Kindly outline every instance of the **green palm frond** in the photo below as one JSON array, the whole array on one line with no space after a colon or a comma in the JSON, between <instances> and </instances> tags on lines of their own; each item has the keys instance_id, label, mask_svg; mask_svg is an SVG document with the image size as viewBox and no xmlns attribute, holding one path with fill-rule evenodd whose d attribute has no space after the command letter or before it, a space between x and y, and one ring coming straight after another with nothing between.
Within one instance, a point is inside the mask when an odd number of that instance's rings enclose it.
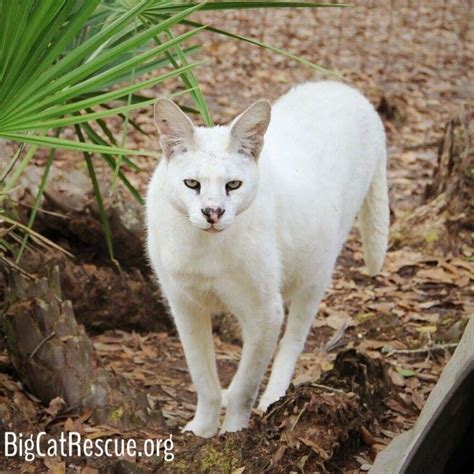
<instances>
[{"instance_id":1,"label":"green palm frond","mask_svg":"<svg viewBox=\"0 0 474 474\"><path fill-rule=\"evenodd\" d=\"M47 242L31 229L55 154L54 150L62 149L81 153L86 163L100 208L101 197L92 155L99 155L137 200L143 202L140 195L123 173L122 164L139 171L132 158L137 155L156 157L156 152L126 148L125 141L128 123L140 132L144 132L129 114L138 109L151 106L154 100L141 92L178 77L186 88L182 92L193 99L194 107L186 110L201 114L206 124L212 125L212 119L194 70L203 62L190 62L190 56L198 51L201 46L187 44L204 29L283 54L314 68L319 66L288 52L232 32L202 24L190 18L198 10L217 10L260 8L322 8L348 6L347 4L322 3L311 1L212 0L208 2L180 0L0 0L0 139L19 143L20 147L7 165L0 179L0 225L8 225L12 230L4 234L0 232L0 257L14 248L4 235L10 235L14 242L21 244L20 256L27 247L27 240L43 246ZM28 226L7 215L2 204L40 147L52 148ZM122 138L117 140L107 122L112 116L122 119ZM113 255L112 241L107 229L106 215L101 212L109 253ZM54 132L65 128L76 132L75 139ZM173 28L181 24L179 33Z\"/></svg>"}]
</instances>

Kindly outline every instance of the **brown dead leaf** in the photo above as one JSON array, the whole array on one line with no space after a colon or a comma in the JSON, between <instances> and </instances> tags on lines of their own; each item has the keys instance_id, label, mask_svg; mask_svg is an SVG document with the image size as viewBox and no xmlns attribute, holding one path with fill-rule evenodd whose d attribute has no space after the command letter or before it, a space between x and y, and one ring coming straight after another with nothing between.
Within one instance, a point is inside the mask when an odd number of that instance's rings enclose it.
<instances>
[{"instance_id":1,"label":"brown dead leaf","mask_svg":"<svg viewBox=\"0 0 474 474\"><path fill-rule=\"evenodd\" d=\"M368 349L373 349L377 350L392 344L388 341L383 341L371 339L365 339L360 343L359 348L363 350Z\"/></svg>"},{"instance_id":2,"label":"brown dead leaf","mask_svg":"<svg viewBox=\"0 0 474 474\"><path fill-rule=\"evenodd\" d=\"M329 453L322 448L316 443L313 441L303 437L298 436L297 439L301 441L304 444L309 447L319 456L324 460L326 460L330 458L330 457Z\"/></svg>"},{"instance_id":3,"label":"brown dead leaf","mask_svg":"<svg viewBox=\"0 0 474 474\"><path fill-rule=\"evenodd\" d=\"M21 466L20 471L23 474L30 473L34 473L37 471L35 465L30 462L26 462L28 463L25 463Z\"/></svg>"},{"instance_id":4,"label":"brown dead leaf","mask_svg":"<svg viewBox=\"0 0 474 474\"><path fill-rule=\"evenodd\" d=\"M50 401L48 408L44 410L50 415L55 416L66 407L66 404L64 400L60 397L56 397Z\"/></svg>"},{"instance_id":5,"label":"brown dead leaf","mask_svg":"<svg viewBox=\"0 0 474 474\"><path fill-rule=\"evenodd\" d=\"M428 309L432 307L440 304L440 301L438 300L434 300L430 301L425 301L418 304L419 308L424 309Z\"/></svg>"},{"instance_id":6,"label":"brown dead leaf","mask_svg":"<svg viewBox=\"0 0 474 474\"><path fill-rule=\"evenodd\" d=\"M434 268L428 268L419 270L416 275L417 278L422 279L441 282L449 284L453 284L456 278L456 274L449 272L440 267L436 267Z\"/></svg>"},{"instance_id":7,"label":"brown dead leaf","mask_svg":"<svg viewBox=\"0 0 474 474\"><path fill-rule=\"evenodd\" d=\"M461 277L454 280L455 285L461 288L467 287L470 283L471 279L468 275L465 275Z\"/></svg>"},{"instance_id":8,"label":"brown dead leaf","mask_svg":"<svg viewBox=\"0 0 474 474\"><path fill-rule=\"evenodd\" d=\"M419 263L426 261L426 257L422 254L418 252L413 251L407 248L404 248L399 250L391 252L387 254L384 266L384 270L393 273L397 272L404 267L417 265Z\"/></svg>"},{"instance_id":9,"label":"brown dead leaf","mask_svg":"<svg viewBox=\"0 0 474 474\"><path fill-rule=\"evenodd\" d=\"M44 465L48 468L50 474L65 474L66 472L66 465L65 461L62 461L60 457L45 457L43 460Z\"/></svg>"},{"instance_id":10,"label":"brown dead leaf","mask_svg":"<svg viewBox=\"0 0 474 474\"><path fill-rule=\"evenodd\" d=\"M13 399L15 403L21 410L26 416L32 420L36 417L38 410L34 403L22 392L15 390Z\"/></svg>"},{"instance_id":11,"label":"brown dead leaf","mask_svg":"<svg viewBox=\"0 0 474 474\"><path fill-rule=\"evenodd\" d=\"M76 432L81 434L82 435L85 433L84 428L80 419L80 418L73 419L68 417L64 423L64 430L68 432Z\"/></svg>"},{"instance_id":12,"label":"brown dead leaf","mask_svg":"<svg viewBox=\"0 0 474 474\"><path fill-rule=\"evenodd\" d=\"M311 364L310 368L305 368L302 370L298 370L295 374L293 381L294 385L297 385L310 382L316 382L321 378L322 369L320 364Z\"/></svg>"},{"instance_id":13,"label":"brown dead leaf","mask_svg":"<svg viewBox=\"0 0 474 474\"><path fill-rule=\"evenodd\" d=\"M85 438L90 439L103 438L115 435L120 433L119 429L115 429L106 425L91 426L87 425L84 428Z\"/></svg>"},{"instance_id":14,"label":"brown dead leaf","mask_svg":"<svg viewBox=\"0 0 474 474\"><path fill-rule=\"evenodd\" d=\"M94 342L93 346L95 347L93 348L99 352L119 352L119 353L123 351L123 347L122 345L114 344L108 344L100 342Z\"/></svg>"},{"instance_id":15,"label":"brown dead leaf","mask_svg":"<svg viewBox=\"0 0 474 474\"><path fill-rule=\"evenodd\" d=\"M427 333L433 333L437 331L437 327L435 326L424 326L420 327L416 327L415 330L420 333L426 334Z\"/></svg>"},{"instance_id":16,"label":"brown dead leaf","mask_svg":"<svg viewBox=\"0 0 474 474\"><path fill-rule=\"evenodd\" d=\"M89 408L87 409L85 409L79 418L80 422L83 423L89 419L92 415L93 414L93 410Z\"/></svg>"},{"instance_id":17,"label":"brown dead leaf","mask_svg":"<svg viewBox=\"0 0 474 474\"><path fill-rule=\"evenodd\" d=\"M394 411L402 414L403 415L409 415L409 410L399 402L396 400L392 398L390 398L385 402L388 407Z\"/></svg>"},{"instance_id":18,"label":"brown dead leaf","mask_svg":"<svg viewBox=\"0 0 474 474\"><path fill-rule=\"evenodd\" d=\"M405 385L405 380L403 376L396 371L391 367L388 370L388 374L393 384L400 387L404 387Z\"/></svg>"},{"instance_id":19,"label":"brown dead leaf","mask_svg":"<svg viewBox=\"0 0 474 474\"><path fill-rule=\"evenodd\" d=\"M368 429L363 426L361 426L360 431L361 431L361 435L363 440L366 445L371 446L375 444L377 442L375 438L370 432Z\"/></svg>"},{"instance_id":20,"label":"brown dead leaf","mask_svg":"<svg viewBox=\"0 0 474 474\"><path fill-rule=\"evenodd\" d=\"M386 314L390 314L394 308L395 304L394 302L374 302L368 304L367 307L372 310L384 315Z\"/></svg>"},{"instance_id":21,"label":"brown dead leaf","mask_svg":"<svg viewBox=\"0 0 474 474\"><path fill-rule=\"evenodd\" d=\"M390 430L381 428L381 430L382 434L388 438L390 440L394 438L399 434Z\"/></svg>"},{"instance_id":22,"label":"brown dead leaf","mask_svg":"<svg viewBox=\"0 0 474 474\"><path fill-rule=\"evenodd\" d=\"M81 470L81 474L99 474L100 471L98 469L90 467L86 467Z\"/></svg>"},{"instance_id":23,"label":"brown dead leaf","mask_svg":"<svg viewBox=\"0 0 474 474\"><path fill-rule=\"evenodd\" d=\"M4 374L0 373L0 387L1 387L9 391L13 392L17 391L20 387L19 384L14 382Z\"/></svg>"},{"instance_id":24,"label":"brown dead leaf","mask_svg":"<svg viewBox=\"0 0 474 474\"><path fill-rule=\"evenodd\" d=\"M412 394L412 401L415 406L420 410L422 410L425 401L423 396L419 391L415 390L414 390Z\"/></svg>"},{"instance_id":25,"label":"brown dead leaf","mask_svg":"<svg viewBox=\"0 0 474 474\"><path fill-rule=\"evenodd\" d=\"M383 451L386 447L386 445L379 443L374 443L370 448L370 456L372 461L374 461L379 452Z\"/></svg>"},{"instance_id":26,"label":"brown dead leaf","mask_svg":"<svg viewBox=\"0 0 474 474\"><path fill-rule=\"evenodd\" d=\"M407 314L407 319L411 320L412 321L420 321L435 324L439 321L440 315L439 313L426 313L422 314L416 313L412 313L408 315Z\"/></svg>"},{"instance_id":27,"label":"brown dead leaf","mask_svg":"<svg viewBox=\"0 0 474 474\"><path fill-rule=\"evenodd\" d=\"M245 466L243 466L239 468L232 471L231 474L242 474L245 470Z\"/></svg>"},{"instance_id":28,"label":"brown dead leaf","mask_svg":"<svg viewBox=\"0 0 474 474\"><path fill-rule=\"evenodd\" d=\"M272 466L276 466L281 460L287 448L288 447L284 444L280 445L275 453L272 458Z\"/></svg>"},{"instance_id":29,"label":"brown dead leaf","mask_svg":"<svg viewBox=\"0 0 474 474\"><path fill-rule=\"evenodd\" d=\"M328 326L336 330L340 329L342 327L352 327L356 325L356 323L352 317L348 313L344 311L339 311L329 310L329 316L324 318L320 317L316 318L313 324L313 327L317 327Z\"/></svg>"}]
</instances>

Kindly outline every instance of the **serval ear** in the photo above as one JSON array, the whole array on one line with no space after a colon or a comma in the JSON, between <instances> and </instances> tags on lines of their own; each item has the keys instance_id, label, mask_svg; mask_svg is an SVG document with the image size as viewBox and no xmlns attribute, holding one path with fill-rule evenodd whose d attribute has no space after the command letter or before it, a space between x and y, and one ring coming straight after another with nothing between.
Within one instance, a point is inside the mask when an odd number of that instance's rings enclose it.
<instances>
[{"instance_id":1,"label":"serval ear","mask_svg":"<svg viewBox=\"0 0 474 474\"><path fill-rule=\"evenodd\" d=\"M183 153L193 147L194 143L194 137L195 133L193 124L190 120L173 101L164 98L158 100L155 105L154 112L154 121L160 135L160 143L165 157L169 159L176 153Z\"/></svg>"},{"instance_id":2,"label":"serval ear","mask_svg":"<svg viewBox=\"0 0 474 474\"><path fill-rule=\"evenodd\" d=\"M262 150L264 142L264 137L271 119L271 104L266 100L259 100L253 104L239 116L234 121L231 130L231 150L253 157L256 161L258 159Z\"/></svg>"}]
</instances>

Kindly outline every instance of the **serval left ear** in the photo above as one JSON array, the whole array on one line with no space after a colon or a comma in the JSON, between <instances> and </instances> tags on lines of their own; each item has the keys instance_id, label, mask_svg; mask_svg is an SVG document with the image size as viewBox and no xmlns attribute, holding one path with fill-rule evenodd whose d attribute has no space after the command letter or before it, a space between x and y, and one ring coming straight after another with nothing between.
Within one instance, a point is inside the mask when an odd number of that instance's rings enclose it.
<instances>
[{"instance_id":1,"label":"serval left ear","mask_svg":"<svg viewBox=\"0 0 474 474\"><path fill-rule=\"evenodd\" d=\"M231 150L253 157L256 161L258 159L262 150L264 141L264 136L270 122L271 116L271 104L266 100L259 100L253 104L239 116L234 121L231 130Z\"/></svg>"}]
</instances>

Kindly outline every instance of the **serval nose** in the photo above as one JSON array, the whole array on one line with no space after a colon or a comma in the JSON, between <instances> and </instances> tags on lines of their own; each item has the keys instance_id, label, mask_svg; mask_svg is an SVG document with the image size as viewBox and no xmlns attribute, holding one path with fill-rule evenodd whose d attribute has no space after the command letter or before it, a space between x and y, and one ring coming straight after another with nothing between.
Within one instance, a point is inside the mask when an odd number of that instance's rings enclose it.
<instances>
[{"instance_id":1,"label":"serval nose","mask_svg":"<svg viewBox=\"0 0 474 474\"><path fill-rule=\"evenodd\" d=\"M215 208L207 207L203 209L201 209L201 211L206 218L207 222L211 224L214 224L218 222L223 214L224 214L225 210L219 207Z\"/></svg>"}]
</instances>

